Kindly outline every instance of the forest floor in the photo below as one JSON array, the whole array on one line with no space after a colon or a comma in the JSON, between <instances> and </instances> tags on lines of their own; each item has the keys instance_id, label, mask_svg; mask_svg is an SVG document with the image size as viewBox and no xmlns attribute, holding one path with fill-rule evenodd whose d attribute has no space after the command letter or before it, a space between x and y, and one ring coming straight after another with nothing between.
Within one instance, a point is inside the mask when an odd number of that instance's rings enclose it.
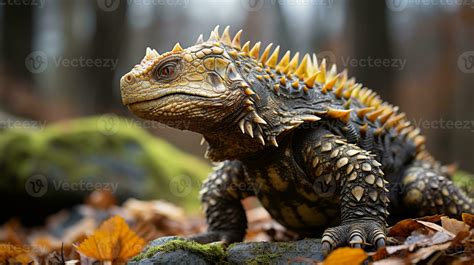
<instances>
[{"instance_id":1,"label":"forest floor","mask_svg":"<svg viewBox=\"0 0 474 265\"><path fill-rule=\"evenodd\" d=\"M164 201L144 201L130 199L119 205L112 193L95 191L82 204L71 209L66 209L48 218L44 226L33 228L22 227L20 220L12 219L0 227L0 264L90 264L98 260L102 264L124 264L141 252L150 241L159 237L174 235L186 236L204 231L206 227L203 216L187 215L183 209ZM474 215L462 214L462 221L438 215L400 221L389 229L388 246L373 252L364 252L363 250L344 247L332 252L323 262L304 257L299 257L293 261L302 264L360 264L367 260L371 264L381 265L416 264L474 264ZM245 242L270 241L290 241L296 239L296 235L286 230L280 225L272 220L267 212L261 206L247 211L249 226Z\"/></svg>"}]
</instances>

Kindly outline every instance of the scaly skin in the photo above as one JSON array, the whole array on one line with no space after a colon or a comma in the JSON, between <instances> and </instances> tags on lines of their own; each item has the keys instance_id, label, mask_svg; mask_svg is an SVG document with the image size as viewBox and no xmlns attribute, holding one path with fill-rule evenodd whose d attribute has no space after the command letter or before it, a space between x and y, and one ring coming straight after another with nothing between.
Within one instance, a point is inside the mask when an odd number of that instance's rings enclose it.
<instances>
[{"instance_id":1,"label":"scaly skin","mask_svg":"<svg viewBox=\"0 0 474 265\"><path fill-rule=\"evenodd\" d=\"M271 44L260 54L260 42L250 48L249 42L240 46L240 30L231 41L228 26L220 37L216 26L208 41L203 41L202 34L194 46L184 49L178 44L169 52L160 55L154 50L148 49L144 59L121 79L121 90L124 104L138 116L202 134L208 143L207 158L223 162L202 186L202 202L209 226L208 232L191 238L200 242L224 241L228 243L241 241L245 235L247 221L240 201L249 196L256 196L274 219L302 236L322 236L324 253L338 246L348 244L357 247L372 245L379 247L385 245L386 224L402 218L439 213L457 217L463 212L474 212L473 201L452 184L446 170L428 154L424 146L425 140L397 108L382 101L376 93L347 78L346 70L338 74L334 65L328 72L325 60L318 62L316 57L304 56L300 63L298 52L291 59L289 51L278 61L279 46L271 53Z\"/></svg>"}]
</instances>

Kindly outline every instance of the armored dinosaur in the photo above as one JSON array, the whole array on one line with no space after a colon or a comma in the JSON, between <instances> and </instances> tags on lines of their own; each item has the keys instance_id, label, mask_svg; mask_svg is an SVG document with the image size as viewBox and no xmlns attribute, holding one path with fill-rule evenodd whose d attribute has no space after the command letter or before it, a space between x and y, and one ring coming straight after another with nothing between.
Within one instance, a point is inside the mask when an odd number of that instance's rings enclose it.
<instances>
[{"instance_id":1,"label":"armored dinosaur","mask_svg":"<svg viewBox=\"0 0 474 265\"><path fill-rule=\"evenodd\" d=\"M142 118L157 121L181 129L200 133L208 144L206 157L220 164L202 185L201 200L209 227L208 232L190 237L201 243L220 241L228 243L242 241L246 233L247 219L241 200L254 195L273 218L287 228L304 237L321 237L324 254L341 245L380 248L386 244L387 224L406 217L415 217L438 213L457 217L463 212L474 213L473 200L451 183L449 171L432 157L425 147L425 138L397 107L383 101L376 93L349 77L346 70L338 72L337 67L308 54L299 59L300 54L286 51L280 59L280 47L270 44L263 49L260 41L252 45L248 41L241 45L241 29L232 39L227 26L221 35L217 26L206 40L200 35L195 45L185 49L177 42L171 51L161 54L149 47L142 61L121 78L121 91L123 102L134 114Z\"/></svg>"}]
</instances>

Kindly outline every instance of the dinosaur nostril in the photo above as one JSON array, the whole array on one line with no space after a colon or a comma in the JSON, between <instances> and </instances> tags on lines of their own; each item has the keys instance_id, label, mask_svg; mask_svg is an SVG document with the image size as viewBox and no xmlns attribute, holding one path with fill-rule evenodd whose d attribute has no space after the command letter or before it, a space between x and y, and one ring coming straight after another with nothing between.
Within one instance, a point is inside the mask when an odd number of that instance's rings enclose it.
<instances>
[{"instance_id":1,"label":"dinosaur nostril","mask_svg":"<svg viewBox=\"0 0 474 265\"><path fill-rule=\"evenodd\" d=\"M131 74L127 74L125 77L125 81L129 83L133 81L133 76Z\"/></svg>"}]
</instances>

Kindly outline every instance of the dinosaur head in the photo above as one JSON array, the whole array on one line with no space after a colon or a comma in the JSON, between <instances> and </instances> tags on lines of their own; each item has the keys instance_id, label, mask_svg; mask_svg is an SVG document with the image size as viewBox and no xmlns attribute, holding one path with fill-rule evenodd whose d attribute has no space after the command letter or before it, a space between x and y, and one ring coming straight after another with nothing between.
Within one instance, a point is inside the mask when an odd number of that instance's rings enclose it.
<instances>
[{"instance_id":1,"label":"dinosaur head","mask_svg":"<svg viewBox=\"0 0 474 265\"><path fill-rule=\"evenodd\" d=\"M209 40L203 41L202 34L194 46L184 49L177 43L171 51L160 55L157 51L148 48L145 56L141 62L121 78L121 90L123 102L133 113L140 117L161 122L173 127L200 132L216 129L215 126L220 125L239 110L246 95L242 93L241 86L247 86L229 54L229 49L214 30ZM226 32L228 37L228 28Z\"/></svg>"}]
</instances>

